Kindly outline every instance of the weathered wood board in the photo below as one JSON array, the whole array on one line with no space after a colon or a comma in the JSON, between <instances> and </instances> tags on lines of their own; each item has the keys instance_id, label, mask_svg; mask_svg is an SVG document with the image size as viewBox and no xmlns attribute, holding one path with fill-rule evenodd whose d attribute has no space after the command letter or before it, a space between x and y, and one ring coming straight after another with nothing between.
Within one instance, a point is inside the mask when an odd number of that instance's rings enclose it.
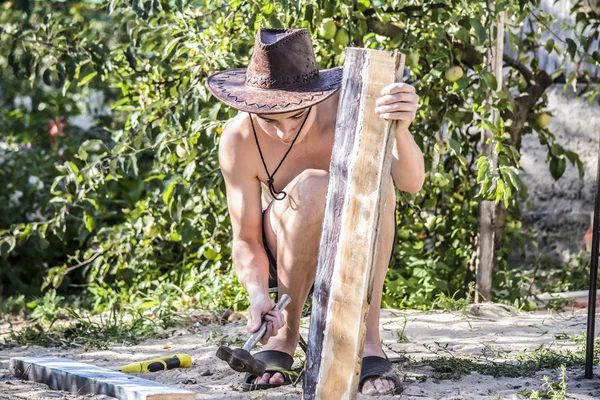
<instances>
[{"instance_id":1,"label":"weathered wood board","mask_svg":"<svg viewBox=\"0 0 600 400\"><path fill-rule=\"evenodd\" d=\"M67 358L49 357L20 357L11 359L9 368L12 374L20 379L33 381L46 384L52 389L63 390L78 394L91 393L108 395L123 400L193 400L197 395L193 392L165 385L119 372L75 361Z\"/></svg>"},{"instance_id":2,"label":"weathered wood board","mask_svg":"<svg viewBox=\"0 0 600 400\"><path fill-rule=\"evenodd\" d=\"M399 53L355 48L347 48L330 170L330 175L322 234L320 244L308 344L307 367L304 383L304 398L308 400L335 399L356 399L361 366L366 324L373 286L374 272L381 222L391 170L395 122L388 122L375 113L375 102L384 86L401 80L405 56Z\"/></svg>"}]
</instances>

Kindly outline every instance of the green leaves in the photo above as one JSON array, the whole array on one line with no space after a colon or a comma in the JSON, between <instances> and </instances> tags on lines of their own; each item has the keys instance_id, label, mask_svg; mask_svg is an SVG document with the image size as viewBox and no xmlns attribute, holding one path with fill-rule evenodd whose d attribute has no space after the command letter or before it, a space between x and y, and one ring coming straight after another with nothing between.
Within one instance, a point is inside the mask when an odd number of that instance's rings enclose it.
<instances>
[{"instance_id":1,"label":"green leaves","mask_svg":"<svg viewBox=\"0 0 600 400\"><path fill-rule=\"evenodd\" d=\"M550 163L550 170L552 177L556 180L557 180L564 174L566 166L566 162L564 157L552 157Z\"/></svg>"},{"instance_id":2,"label":"green leaves","mask_svg":"<svg viewBox=\"0 0 600 400\"><path fill-rule=\"evenodd\" d=\"M477 162L477 181L480 182L486 177L490 170L491 163L489 158L484 156L480 156Z\"/></svg>"},{"instance_id":3,"label":"green leaves","mask_svg":"<svg viewBox=\"0 0 600 400\"><path fill-rule=\"evenodd\" d=\"M86 229L90 232L93 232L94 229L96 224L95 218L91 215L86 213L84 213L84 220Z\"/></svg>"},{"instance_id":4,"label":"green leaves","mask_svg":"<svg viewBox=\"0 0 600 400\"><path fill-rule=\"evenodd\" d=\"M43 76L43 80L46 85L51 86L52 86L51 74L51 70L48 68L44 71Z\"/></svg>"},{"instance_id":5,"label":"green leaves","mask_svg":"<svg viewBox=\"0 0 600 400\"><path fill-rule=\"evenodd\" d=\"M137 71L137 61L134 49L132 45L128 46L125 52L126 59L129 64L130 67L135 71Z\"/></svg>"},{"instance_id":6,"label":"green leaves","mask_svg":"<svg viewBox=\"0 0 600 400\"><path fill-rule=\"evenodd\" d=\"M46 277L67 290L87 282L101 305L113 297L135 299L164 282L190 288L184 293L212 306L228 303L244 307L246 296L232 270L230 227L223 180L219 173L220 126L238 113L214 99L205 87L206 77L216 71L246 66L252 54L255 27L295 26L309 28L320 69L343 65L345 45L400 51L411 56L407 81L415 86L422 102L410 131L423 151L428 177L421 192L399 197L401 236L387 283L385 297L391 306L432 304L440 290L459 290L474 249L472 234L476 231L479 200L505 201L511 213L525 189L519 178L519 151L500 135L510 127L490 122L493 107L504 115L515 111L508 91L497 91L496 78L485 70L488 22L494 19L485 2L428 3L419 9L409 2L397 1L392 5L407 12L390 12L387 2L363 0L357 2L233 0L224 8L222 3L148 0L109 0L106 9L83 2L68 14L44 1L38 4L35 19L47 23L37 31L27 28L10 9L0 17L0 25L24 40L3 33L0 49L13 72L8 93L24 93L27 72L47 86L62 87L62 96L57 97L29 88L37 106L29 113L21 109L2 116L10 132L24 132L44 147L48 159L12 169L0 162L2 177L23 171L22 181L41 170L48 172L43 182L54 182L34 201L47 212L43 242L37 238L44 228L33 224L0 235L1 250L18 249L22 240L51 248L34 256L37 265L55 266ZM103 94L110 116L87 110L93 119L89 132L70 124L66 136L56 136L52 145L44 122L49 115L78 114L92 86ZM509 32L512 47L524 56L535 50L560 51L552 38L543 43L537 35L522 38ZM577 156L548 138L551 170L563 174L567 159L583 173L583 165ZM497 167L480 154L480 129L493 130L495 147L499 152ZM498 3L516 17L507 28L517 30L528 12L527 1L518 2L523 15L517 14L517 3ZM331 18L337 34L347 28L350 37L319 38L316 31L325 18ZM450 149L435 160L434 148L439 139L447 140ZM99 252L104 252L74 273L62 273ZM511 71L506 82L512 90L517 73ZM517 61L534 71L538 64L521 59ZM571 40L583 50L587 44L576 35ZM23 200L22 220L33 204ZM573 57L573 44L568 43L566 54ZM30 275L39 277L48 271L39 269ZM569 82L586 77L568 74ZM452 80L445 74L454 67ZM23 121L39 121L26 127ZM13 207L2 214L15 214ZM554 71L553 79L565 71Z\"/></svg>"},{"instance_id":7,"label":"green leaves","mask_svg":"<svg viewBox=\"0 0 600 400\"><path fill-rule=\"evenodd\" d=\"M479 44L484 44L487 38L487 34L486 30L481 23L478 18L470 18L470 22L472 27L473 28L476 35L479 40Z\"/></svg>"},{"instance_id":8,"label":"green leaves","mask_svg":"<svg viewBox=\"0 0 600 400\"><path fill-rule=\"evenodd\" d=\"M556 180L560 179L566 170L566 160L568 159L572 165L577 166L579 174L579 178L583 180L584 172L583 164L577 154L571 151L568 151L557 143L552 143L550 147L548 156L550 160L550 170L552 177Z\"/></svg>"},{"instance_id":9,"label":"green leaves","mask_svg":"<svg viewBox=\"0 0 600 400\"><path fill-rule=\"evenodd\" d=\"M577 51L577 47L578 47L574 40L569 38L566 38L565 40L567 44L567 51L569 55L570 55L572 60L575 60L575 56Z\"/></svg>"},{"instance_id":10,"label":"green leaves","mask_svg":"<svg viewBox=\"0 0 600 400\"><path fill-rule=\"evenodd\" d=\"M519 5L519 8L522 13L526 5L532 1L530 0L520 0L518 1Z\"/></svg>"},{"instance_id":11,"label":"green leaves","mask_svg":"<svg viewBox=\"0 0 600 400\"><path fill-rule=\"evenodd\" d=\"M183 178L187 180L188 181L190 181L193 174L196 168L196 162L197 161L193 160L185 167L183 174Z\"/></svg>"},{"instance_id":12,"label":"green leaves","mask_svg":"<svg viewBox=\"0 0 600 400\"><path fill-rule=\"evenodd\" d=\"M162 61L163 59L163 61L170 57L170 56L174 50L176 45L180 42L182 38L178 37L169 42L165 47L163 53Z\"/></svg>"},{"instance_id":13,"label":"green leaves","mask_svg":"<svg viewBox=\"0 0 600 400\"><path fill-rule=\"evenodd\" d=\"M565 155L574 166L577 166L579 174L579 179L583 180L584 176L584 167L579 155L571 151L565 151Z\"/></svg>"},{"instance_id":14,"label":"green leaves","mask_svg":"<svg viewBox=\"0 0 600 400\"><path fill-rule=\"evenodd\" d=\"M179 181L178 177L173 177L167 184L163 193L162 198L165 204L169 205L169 209L171 208L173 196L173 193L177 184L179 183Z\"/></svg>"},{"instance_id":15,"label":"green leaves","mask_svg":"<svg viewBox=\"0 0 600 400\"><path fill-rule=\"evenodd\" d=\"M514 167L510 166L500 166L493 170L490 158L482 156L478 159L477 166L477 181L480 185L480 189L476 196L484 200L493 200L497 203L503 201L508 206L511 202L513 189L518 191L521 187L521 183L518 170Z\"/></svg>"},{"instance_id":16,"label":"green leaves","mask_svg":"<svg viewBox=\"0 0 600 400\"><path fill-rule=\"evenodd\" d=\"M498 87L497 79L496 78L493 74L488 71L485 70L480 73L480 76L485 83L487 89L495 91Z\"/></svg>"},{"instance_id":17,"label":"green leaves","mask_svg":"<svg viewBox=\"0 0 600 400\"><path fill-rule=\"evenodd\" d=\"M84 85L87 83L96 76L98 75L98 72L95 71L95 72L90 73L83 78L78 84L79 87Z\"/></svg>"},{"instance_id":18,"label":"green leaves","mask_svg":"<svg viewBox=\"0 0 600 400\"><path fill-rule=\"evenodd\" d=\"M554 48L555 43L553 39L551 38L549 38L546 43L545 47L546 51L550 54Z\"/></svg>"}]
</instances>

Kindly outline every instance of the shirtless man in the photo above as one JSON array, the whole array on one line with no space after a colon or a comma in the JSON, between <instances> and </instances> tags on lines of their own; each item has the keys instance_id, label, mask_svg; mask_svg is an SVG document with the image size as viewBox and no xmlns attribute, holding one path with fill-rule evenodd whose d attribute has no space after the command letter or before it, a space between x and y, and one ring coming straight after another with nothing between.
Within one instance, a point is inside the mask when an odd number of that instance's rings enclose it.
<instances>
[{"instance_id":1,"label":"shirtless man","mask_svg":"<svg viewBox=\"0 0 600 400\"><path fill-rule=\"evenodd\" d=\"M285 368L289 370L299 339L299 323L304 305L315 278L339 98L339 78L337 86L326 99L286 112L250 112L252 102L247 100L239 104L230 102L233 83L224 95L216 88L228 86L224 79L220 86L211 81L208 86L223 102L240 110L239 114L227 123L220 139L219 160L226 187L233 237L232 247L233 265L239 280L249 294L250 302L248 325L249 332L256 332L263 318L269 322L267 331L261 341L264 346L257 357L268 349L286 357ZM372 297L367 323L363 363L369 355L371 362L386 364L394 377L371 376L363 378L359 387L363 394L376 395L401 392L401 386L384 355L379 334L379 319L383 285L394 243L396 199L394 185L400 190L415 193L421 189L424 177L423 155L408 129L415 116L419 99L411 85L398 83L386 87L377 101L376 111L382 118L398 120L393 151L392 171L389 182ZM299 35L306 40L307 33L303 35L296 30L262 30L257 33L255 51L245 79L245 87L261 69L265 59L277 60L273 43L283 47ZM260 377L250 377L245 381L259 389L290 383L283 374L271 370ZM270 310L274 303L269 296L269 287L277 285L279 296L288 293L292 300L284 312ZM254 88L245 88L247 98L261 104ZM277 89L278 94L287 89L293 95L294 88ZM236 98L237 102L245 96L241 91ZM285 49L286 55L299 48ZM281 66L271 65L271 73ZM268 366L277 362L266 358ZM266 48L266 56L260 52Z\"/></svg>"}]
</instances>

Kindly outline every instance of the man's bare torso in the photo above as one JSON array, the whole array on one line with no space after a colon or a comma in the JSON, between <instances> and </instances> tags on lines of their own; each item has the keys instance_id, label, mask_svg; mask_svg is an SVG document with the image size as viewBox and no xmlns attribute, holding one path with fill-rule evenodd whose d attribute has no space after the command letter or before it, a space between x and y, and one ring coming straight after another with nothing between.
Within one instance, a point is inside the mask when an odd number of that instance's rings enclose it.
<instances>
[{"instance_id":1,"label":"man's bare torso","mask_svg":"<svg viewBox=\"0 0 600 400\"><path fill-rule=\"evenodd\" d=\"M302 141L295 143L274 176L274 186L278 192L282 190L298 175L306 169L320 169L329 171L334 137L339 93L339 91L328 99L312 107L317 109L317 118L310 127L307 135ZM231 122L237 127L236 131L241 137L241 142L237 147L236 152L245 151L250 157L246 167L251 168L258 184L263 183L263 188L266 188L267 174L264 167L257 147L248 113L240 113ZM260 125L255 122L254 125L264 160L271 176L290 147L291 146L269 135L261 129ZM263 196L263 210L268 205ZM244 171L244 175L248 175L248 171Z\"/></svg>"}]
</instances>

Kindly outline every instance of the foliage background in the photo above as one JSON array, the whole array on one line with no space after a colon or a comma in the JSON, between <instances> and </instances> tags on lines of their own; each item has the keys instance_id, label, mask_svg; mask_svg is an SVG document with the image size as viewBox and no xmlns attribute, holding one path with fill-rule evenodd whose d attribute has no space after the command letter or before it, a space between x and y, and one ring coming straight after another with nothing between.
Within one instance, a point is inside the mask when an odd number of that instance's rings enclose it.
<instances>
[{"instance_id":1,"label":"foliage background","mask_svg":"<svg viewBox=\"0 0 600 400\"><path fill-rule=\"evenodd\" d=\"M591 43L598 40L598 13L576 3L577 26L563 28L573 33L573 39L539 40L553 18L539 9L539 1L499 1L493 12L486 1L431 0L353 1L277 1L52 0L43 2L19 0L0 2L0 74L1 90L0 193L0 296L11 297L4 312L44 293L46 297L28 304L34 310L42 304L76 304L95 313L126 306L157 311L187 307L246 309L248 300L231 267L230 230L223 183L218 166L217 150L223 123L236 114L211 97L203 83L212 71L247 66L258 26L309 28L320 68L344 64L344 45L400 51L407 54L406 80L417 88L422 104L411 130L426 157L427 180L421 193L399 197L400 238L384 288L384 307L434 307L449 296L467 297L474 272L479 201L496 199L501 216L494 287L495 300L518 304L531 288L531 273L507 265L506 256L517 248L524 252L519 206L528 196L519 176L521 135L534 134L548 151L547 165L558 180L569 164L583 171L578 156L556 143L553 134L538 121L547 104L543 91L553 82L564 82L566 90L574 82L593 82L588 71L558 69L549 75L538 69L533 49L559 53L562 59L598 64L600 53L588 53ZM486 53L495 12L507 11L508 47L521 50L515 55L504 55L507 72L503 89L496 91L495 78L486 71ZM480 154L481 129L491 129L499 156L497 167ZM90 110L86 98L95 91L102 92L109 113ZM84 130L68 122L69 117L81 114L93 116L93 127ZM332 18L338 35L333 40L318 32ZM455 82L448 82L446 70L459 65L465 74ZM585 287L585 279L561 276L574 289ZM533 20L536 29L523 37L516 34L521 26ZM580 96L596 102L597 88L591 84ZM501 111L502 119L496 126L489 121L492 107ZM533 290L546 290L558 282L554 279ZM440 140L448 140L449 151L440 146Z\"/></svg>"}]
</instances>

